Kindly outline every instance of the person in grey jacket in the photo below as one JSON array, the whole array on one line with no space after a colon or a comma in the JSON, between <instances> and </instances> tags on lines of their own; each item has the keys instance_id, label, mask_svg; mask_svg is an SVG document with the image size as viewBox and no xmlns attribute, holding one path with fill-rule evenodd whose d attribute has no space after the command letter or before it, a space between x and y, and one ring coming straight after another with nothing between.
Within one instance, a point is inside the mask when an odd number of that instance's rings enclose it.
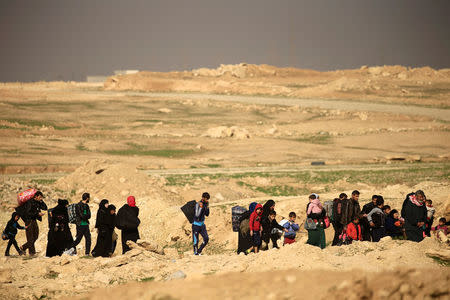
<instances>
[{"instance_id":1,"label":"person in grey jacket","mask_svg":"<svg viewBox=\"0 0 450 300\"><path fill-rule=\"evenodd\" d=\"M384 200L382 196L378 196L377 200L376 201L376 207L375 207L368 213L367 218L367 219L369 223L372 228L372 240L373 242L377 242L386 235L385 226L385 219L386 217L384 213L381 208L382 208L384 204Z\"/></svg>"},{"instance_id":2,"label":"person in grey jacket","mask_svg":"<svg viewBox=\"0 0 450 300\"><path fill-rule=\"evenodd\" d=\"M202 251L207 244L209 239L206 227L204 223L205 217L209 216L210 211L209 208L209 201L210 197L209 193L206 192L202 194L202 199L196 203L194 217L194 221L192 225L193 245L194 255L201 255ZM201 235L203 239L203 243L198 248L199 239L199 235Z\"/></svg>"}]
</instances>

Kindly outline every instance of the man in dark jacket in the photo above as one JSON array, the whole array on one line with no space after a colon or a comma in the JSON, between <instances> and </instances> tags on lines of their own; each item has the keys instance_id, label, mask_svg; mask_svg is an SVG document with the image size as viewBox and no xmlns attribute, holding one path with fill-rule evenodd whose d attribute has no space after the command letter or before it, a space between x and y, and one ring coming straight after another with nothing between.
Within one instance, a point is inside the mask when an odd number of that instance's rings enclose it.
<instances>
[{"instance_id":1,"label":"man in dark jacket","mask_svg":"<svg viewBox=\"0 0 450 300\"><path fill-rule=\"evenodd\" d=\"M333 201L333 219L332 224L335 232L333 240L332 245L333 246L337 245L339 241L339 235L342 233L343 227L348 224L342 223L342 218L345 207L346 209L347 200L348 202L347 196L344 192L339 195L339 198L335 198Z\"/></svg>"},{"instance_id":2,"label":"man in dark jacket","mask_svg":"<svg viewBox=\"0 0 450 300\"><path fill-rule=\"evenodd\" d=\"M372 195L372 201L364 205L361 211L362 216L360 224L361 224L363 241L371 241L371 228L369 223L367 219L367 215L372 211L372 209L376 207L376 203L378 196L379 195Z\"/></svg>"},{"instance_id":3,"label":"man in dark jacket","mask_svg":"<svg viewBox=\"0 0 450 300\"><path fill-rule=\"evenodd\" d=\"M89 225L89 219L91 218L91 214L90 209L88 204L90 199L90 194L85 192L82 196L82 200L76 205L76 231L77 231L75 240L72 247L76 250L76 246L80 243L84 235L85 239L85 255L90 255L91 241L91 237Z\"/></svg>"},{"instance_id":4,"label":"man in dark jacket","mask_svg":"<svg viewBox=\"0 0 450 300\"><path fill-rule=\"evenodd\" d=\"M356 216L360 216L361 212L359 201L359 198L360 192L356 190L355 189L352 193L352 194L350 199L346 201L346 204L342 214L341 220L341 224L345 226L352 222L353 220Z\"/></svg>"},{"instance_id":5,"label":"man in dark jacket","mask_svg":"<svg viewBox=\"0 0 450 300\"><path fill-rule=\"evenodd\" d=\"M44 197L41 191L37 191L33 198L29 200L24 204L22 206L19 213L21 217L24 221L26 226L26 236L27 242L20 247L24 252L28 249L30 255L36 255L35 245L34 245L39 236L39 229L38 225L37 220L42 221L42 216L45 214L40 210L47 210L47 206L43 200Z\"/></svg>"},{"instance_id":6,"label":"man in dark jacket","mask_svg":"<svg viewBox=\"0 0 450 300\"><path fill-rule=\"evenodd\" d=\"M407 239L412 241L419 242L424 239L424 225L426 221L427 213L425 202L426 198L424 192L419 190L414 193L408 194L403 204L401 213L403 218L405 219L405 230Z\"/></svg>"},{"instance_id":7,"label":"man in dark jacket","mask_svg":"<svg viewBox=\"0 0 450 300\"><path fill-rule=\"evenodd\" d=\"M138 228L140 221L138 217L139 213L139 209L136 205L134 196L129 196L127 199L127 204L121 207L118 212L116 218L116 224L117 228L121 230L121 234L123 254L132 249L125 243L129 240L135 242L140 238Z\"/></svg>"}]
</instances>

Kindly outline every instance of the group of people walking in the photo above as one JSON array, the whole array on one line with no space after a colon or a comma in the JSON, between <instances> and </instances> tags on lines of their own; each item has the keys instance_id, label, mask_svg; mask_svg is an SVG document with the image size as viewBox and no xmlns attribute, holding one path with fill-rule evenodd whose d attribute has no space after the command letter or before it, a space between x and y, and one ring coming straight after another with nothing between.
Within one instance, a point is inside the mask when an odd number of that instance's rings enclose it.
<instances>
[{"instance_id":1,"label":"group of people walking","mask_svg":"<svg viewBox=\"0 0 450 300\"><path fill-rule=\"evenodd\" d=\"M439 218L439 226L433 227L434 214L435 210L431 200L427 200L424 192L420 190L407 195L403 203L400 216L399 211L386 205L382 195L373 195L371 201L360 208L359 199L360 191L354 190L349 200L345 192L341 194L331 202L322 204L317 194L310 195L307 207L307 218L306 223L314 223L311 227L305 226L308 232L308 239L307 243L322 248L326 247L324 230L331 223L334 229L334 237L331 246L338 246L351 243L355 241L367 241L378 242L382 237L389 236L396 239L405 239L417 242L422 241L425 236L430 236L430 232L442 230L446 236L448 223L445 218Z\"/></svg>"},{"instance_id":2,"label":"group of people walking","mask_svg":"<svg viewBox=\"0 0 450 300\"><path fill-rule=\"evenodd\" d=\"M35 243L39 236L39 227L37 221L42 221L43 211L48 210L48 235L46 251L46 256L50 257L66 253L72 255L76 254L76 248L83 238L85 239L85 255L109 257L115 252L118 236L115 232L115 228L121 229L122 250L123 254L131 249L126 242L131 241L136 242L139 238L139 209L133 196L128 196L126 204L122 206L116 214L116 207L106 199L101 200L97 213L95 225L98 234L95 246L91 252L91 236L90 225L91 213L89 205L90 193L84 193L80 202L69 206L68 200L60 199L55 207L48 209L44 201L42 192L37 191L33 197L22 205L15 209L2 234L2 238L9 241L4 255L9 256L11 246L15 247L19 255L24 255L28 249L30 255L36 255ZM25 230L27 242L20 247L17 245L16 237L18 229ZM76 223L76 236L74 240L69 224ZM19 224L20 217L24 221L25 227Z\"/></svg>"}]
</instances>

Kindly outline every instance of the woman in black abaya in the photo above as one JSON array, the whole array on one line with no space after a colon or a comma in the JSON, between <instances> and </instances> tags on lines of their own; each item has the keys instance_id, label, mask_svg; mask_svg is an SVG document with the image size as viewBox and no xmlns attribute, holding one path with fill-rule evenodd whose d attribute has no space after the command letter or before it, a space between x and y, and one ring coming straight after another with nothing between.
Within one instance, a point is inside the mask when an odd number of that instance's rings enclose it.
<instances>
[{"instance_id":1,"label":"woman in black abaya","mask_svg":"<svg viewBox=\"0 0 450 300\"><path fill-rule=\"evenodd\" d=\"M96 257L100 256L105 257L110 257L112 254L112 236L115 224L115 205L108 205L108 200L105 199L100 202L98 213L97 214L96 227L98 231L97 242L92 252L92 256Z\"/></svg>"},{"instance_id":2,"label":"woman in black abaya","mask_svg":"<svg viewBox=\"0 0 450 300\"><path fill-rule=\"evenodd\" d=\"M52 257L57 255L61 256L66 249L70 248L73 242L73 238L69 226L69 219L67 209L68 201L63 199L58 199L58 205L52 209L50 213L49 212L50 220L49 225L48 240L46 252L46 257Z\"/></svg>"}]
</instances>

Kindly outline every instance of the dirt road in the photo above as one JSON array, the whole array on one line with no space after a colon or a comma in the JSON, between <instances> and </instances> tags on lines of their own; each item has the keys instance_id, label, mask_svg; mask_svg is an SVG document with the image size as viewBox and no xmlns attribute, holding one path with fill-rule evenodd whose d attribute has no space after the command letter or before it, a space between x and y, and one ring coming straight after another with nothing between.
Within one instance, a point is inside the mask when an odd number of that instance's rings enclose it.
<instances>
[{"instance_id":1,"label":"dirt road","mask_svg":"<svg viewBox=\"0 0 450 300\"><path fill-rule=\"evenodd\" d=\"M414 105L405 105L381 103L371 103L348 100L316 99L285 98L279 97L255 96L229 95L206 94L194 93L159 93L137 92L114 92L106 91L98 94L108 93L117 94L123 94L129 96L138 96L158 98L178 99L213 100L229 102L238 102L250 104L269 105L275 105L309 107L318 107L326 109L357 111L381 112L388 113L425 116L446 121L450 121L450 109L444 109L418 106Z\"/></svg>"}]
</instances>

